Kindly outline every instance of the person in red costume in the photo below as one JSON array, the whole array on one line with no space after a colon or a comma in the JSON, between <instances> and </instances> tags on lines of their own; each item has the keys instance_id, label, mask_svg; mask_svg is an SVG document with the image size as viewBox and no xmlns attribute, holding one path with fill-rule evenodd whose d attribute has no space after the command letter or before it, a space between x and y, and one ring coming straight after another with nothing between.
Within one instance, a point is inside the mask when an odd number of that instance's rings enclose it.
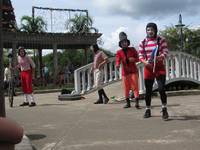
<instances>
[{"instance_id":1,"label":"person in red costume","mask_svg":"<svg viewBox=\"0 0 200 150\"><path fill-rule=\"evenodd\" d=\"M167 120L168 118L167 105L167 96L165 90L166 75L165 64L165 59L168 53L167 43L165 39L162 37L157 35L157 25L154 23L148 23L146 27L146 32L147 36L144 40L140 42L139 49L139 57L140 61L144 64L144 79L146 91L145 98L146 106L146 110L143 118L147 118L151 117L151 102L152 90L154 82L155 78L156 80L158 85L158 89L160 96L162 104L162 116L163 120Z\"/></svg>"},{"instance_id":2,"label":"person in red costume","mask_svg":"<svg viewBox=\"0 0 200 150\"><path fill-rule=\"evenodd\" d=\"M126 104L123 108L127 108L131 107L129 96L130 89L131 90L133 90L135 99L135 107L138 108L139 108L139 96L138 79L139 75L138 74L138 70L136 64L139 60L138 54L134 47L129 47L130 43L130 42L127 38L127 36L125 32L120 32L119 35L119 47L121 47L122 48L118 50L116 54L116 68L119 69L121 63L122 65L122 80L125 98L126 100Z\"/></svg>"},{"instance_id":3,"label":"person in red costume","mask_svg":"<svg viewBox=\"0 0 200 150\"><path fill-rule=\"evenodd\" d=\"M35 65L32 59L27 55L25 50L24 47L19 47L18 54L18 65L15 67L18 68L20 71L20 75L21 79L22 89L24 93L24 102L19 106L24 106L29 105L31 107L36 106L35 100L33 94L32 82L32 78L34 78L34 73Z\"/></svg>"}]
</instances>

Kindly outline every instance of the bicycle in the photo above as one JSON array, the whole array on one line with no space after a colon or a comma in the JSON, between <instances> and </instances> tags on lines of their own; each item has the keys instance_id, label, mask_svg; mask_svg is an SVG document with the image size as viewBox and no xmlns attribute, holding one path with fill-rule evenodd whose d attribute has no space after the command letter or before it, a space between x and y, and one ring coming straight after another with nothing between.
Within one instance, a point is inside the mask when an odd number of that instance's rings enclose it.
<instances>
[{"instance_id":1,"label":"bicycle","mask_svg":"<svg viewBox=\"0 0 200 150\"><path fill-rule=\"evenodd\" d=\"M13 107L13 101L14 97L13 99L14 93L14 83L13 76L12 61L12 53L9 53L8 55L9 61L9 65L10 75L8 85L8 92L9 106L12 107Z\"/></svg>"},{"instance_id":2,"label":"bicycle","mask_svg":"<svg viewBox=\"0 0 200 150\"><path fill-rule=\"evenodd\" d=\"M13 81L12 78L9 82L8 91L8 95L9 103L10 107L13 107L13 101L14 97L13 99L14 93L14 88Z\"/></svg>"}]
</instances>

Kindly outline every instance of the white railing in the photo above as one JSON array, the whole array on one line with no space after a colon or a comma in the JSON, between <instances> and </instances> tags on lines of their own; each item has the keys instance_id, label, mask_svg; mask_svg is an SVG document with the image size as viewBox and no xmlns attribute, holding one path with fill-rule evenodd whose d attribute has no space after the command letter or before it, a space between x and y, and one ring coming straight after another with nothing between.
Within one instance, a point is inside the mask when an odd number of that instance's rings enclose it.
<instances>
[{"instance_id":1,"label":"white railing","mask_svg":"<svg viewBox=\"0 0 200 150\"><path fill-rule=\"evenodd\" d=\"M200 59L188 54L180 52L171 52L166 60L166 74L167 84L173 82L181 80L186 80L190 81L195 82L200 85ZM75 71L74 75L75 85L75 93L78 94L84 94L94 90L93 85L94 87L93 78L93 74L90 73L90 69L92 64L88 64L88 65L82 67L76 70ZM111 57L113 58L109 58L109 62L104 66L104 85L107 85L113 83L113 82L121 80L121 68L120 66L120 71L118 72L115 66L115 57ZM143 75L143 67L144 67L142 63L138 63L137 65L139 72L139 90L140 94L141 94L145 93L145 89ZM153 89L157 88L157 85L155 84Z\"/></svg>"}]
</instances>

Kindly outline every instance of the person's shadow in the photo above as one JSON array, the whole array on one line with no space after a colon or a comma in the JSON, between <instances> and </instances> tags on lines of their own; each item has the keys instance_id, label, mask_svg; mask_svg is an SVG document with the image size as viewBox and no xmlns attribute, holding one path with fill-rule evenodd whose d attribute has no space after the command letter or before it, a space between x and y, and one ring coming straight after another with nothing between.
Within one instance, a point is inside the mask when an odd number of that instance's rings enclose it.
<instances>
[{"instance_id":1,"label":"person's shadow","mask_svg":"<svg viewBox=\"0 0 200 150\"><path fill-rule=\"evenodd\" d=\"M178 120L183 121L194 120L198 120L199 122L200 118L200 115L183 115L177 116L179 115L175 116L169 116L168 122L169 121Z\"/></svg>"},{"instance_id":2,"label":"person's shadow","mask_svg":"<svg viewBox=\"0 0 200 150\"><path fill-rule=\"evenodd\" d=\"M31 141L35 140L39 140L47 137L45 136L47 135L41 134L26 134L26 135Z\"/></svg>"}]
</instances>

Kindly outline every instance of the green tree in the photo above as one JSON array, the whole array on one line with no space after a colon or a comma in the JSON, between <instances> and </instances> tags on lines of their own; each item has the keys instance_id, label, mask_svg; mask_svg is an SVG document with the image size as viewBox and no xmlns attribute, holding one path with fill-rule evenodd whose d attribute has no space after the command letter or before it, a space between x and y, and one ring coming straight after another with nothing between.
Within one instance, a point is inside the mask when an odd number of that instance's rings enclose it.
<instances>
[{"instance_id":1,"label":"green tree","mask_svg":"<svg viewBox=\"0 0 200 150\"><path fill-rule=\"evenodd\" d=\"M163 30L159 32L160 35L164 37L165 37L166 40L168 44L169 49L172 51L178 51L180 48L180 44L179 35L176 28L173 26L169 26L171 27L167 27Z\"/></svg>"},{"instance_id":2,"label":"green tree","mask_svg":"<svg viewBox=\"0 0 200 150\"><path fill-rule=\"evenodd\" d=\"M66 29L69 29L69 32L74 33L89 33L93 31L96 33L99 31L96 28L92 27L93 23L93 21L91 17L86 15L81 14L77 15L79 14L75 14L74 18L69 19L69 20L66 24Z\"/></svg>"},{"instance_id":3,"label":"green tree","mask_svg":"<svg viewBox=\"0 0 200 150\"><path fill-rule=\"evenodd\" d=\"M191 54L200 58L200 29L191 29L187 26L183 28L183 39L184 43L183 48L183 52L185 52ZM167 42L168 42L168 46L171 51L179 51L181 50L180 45L180 37L177 28L173 26L169 26L171 27L167 27L163 30L159 32L160 35L166 38Z\"/></svg>"}]
</instances>

